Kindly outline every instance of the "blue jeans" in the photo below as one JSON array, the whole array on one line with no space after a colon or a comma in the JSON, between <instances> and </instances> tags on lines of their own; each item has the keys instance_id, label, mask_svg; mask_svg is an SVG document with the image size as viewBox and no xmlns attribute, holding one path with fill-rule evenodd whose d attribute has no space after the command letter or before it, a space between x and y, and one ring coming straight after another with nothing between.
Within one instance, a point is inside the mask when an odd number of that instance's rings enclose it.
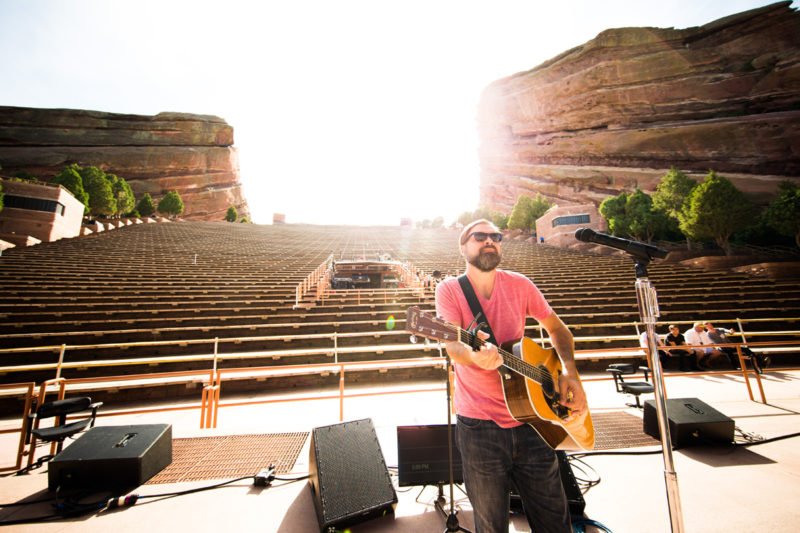
<instances>
[{"instance_id":1,"label":"blue jeans","mask_svg":"<svg viewBox=\"0 0 800 533\"><path fill-rule=\"evenodd\" d=\"M511 483L517 488L530 526L535 533L568 533L572 531L567 501L560 476L558 460L555 453L531 426L524 424L514 428L504 429L491 421L474 419L457 415L456 442L461 454L466 490L473 509L476 533L507 533L509 526Z\"/></svg>"}]
</instances>

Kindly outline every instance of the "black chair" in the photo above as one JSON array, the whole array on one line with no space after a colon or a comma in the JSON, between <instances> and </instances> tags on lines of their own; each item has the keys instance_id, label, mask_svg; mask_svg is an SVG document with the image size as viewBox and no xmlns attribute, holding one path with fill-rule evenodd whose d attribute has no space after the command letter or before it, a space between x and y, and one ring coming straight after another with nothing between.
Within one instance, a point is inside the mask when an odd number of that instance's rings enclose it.
<instances>
[{"instance_id":1,"label":"black chair","mask_svg":"<svg viewBox=\"0 0 800 533\"><path fill-rule=\"evenodd\" d=\"M606 371L612 373L614 380L617 392L624 394L632 394L635 398L635 404L626 404L633 407L642 408L639 399L640 395L654 392L654 387L652 383L648 381L650 370L647 366L642 366L637 368L635 364L625 363L616 363L609 366ZM622 375L632 376L637 373L637 370L642 371L644 375L644 381L625 381Z\"/></svg>"},{"instance_id":2,"label":"black chair","mask_svg":"<svg viewBox=\"0 0 800 533\"><path fill-rule=\"evenodd\" d=\"M48 443L57 443L57 454L62 450L64 440L94 425L98 408L102 406L102 402L92 403L91 397L80 397L42 403L35 412L28 415L28 429L26 439L27 444L33 443L31 450L31 456L36 445L36 440ZM72 414L91 411L86 417L67 423L67 416ZM54 426L41 428L39 426L41 420L55 417ZM40 461L48 460L52 456L40 459Z\"/></svg>"}]
</instances>

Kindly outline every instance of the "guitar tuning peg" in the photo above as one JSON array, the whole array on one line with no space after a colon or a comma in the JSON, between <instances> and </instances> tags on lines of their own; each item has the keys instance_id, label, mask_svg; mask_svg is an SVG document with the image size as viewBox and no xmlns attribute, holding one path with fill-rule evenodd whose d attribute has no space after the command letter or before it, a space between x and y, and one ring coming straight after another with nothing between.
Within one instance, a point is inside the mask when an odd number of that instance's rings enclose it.
<instances>
[{"instance_id":1,"label":"guitar tuning peg","mask_svg":"<svg viewBox=\"0 0 800 533\"><path fill-rule=\"evenodd\" d=\"M411 343L416 344L417 342L417 338L414 334L410 335L409 339Z\"/></svg>"}]
</instances>

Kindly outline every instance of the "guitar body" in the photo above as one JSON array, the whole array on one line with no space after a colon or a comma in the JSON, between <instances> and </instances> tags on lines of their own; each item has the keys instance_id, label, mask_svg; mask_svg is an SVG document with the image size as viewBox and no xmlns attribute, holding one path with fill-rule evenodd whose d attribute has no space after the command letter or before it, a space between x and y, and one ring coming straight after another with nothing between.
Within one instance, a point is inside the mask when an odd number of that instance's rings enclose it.
<instances>
[{"instance_id":1,"label":"guitar body","mask_svg":"<svg viewBox=\"0 0 800 533\"><path fill-rule=\"evenodd\" d=\"M578 450L591 450L594 445L594 430L589 412L579 417L572 417L570 410L559 403L558 381L562 371L561 362L554 349L544 349L531 339L525 338L504 345L500 350L504 363L498 370L503 387L506 404L512 416L520 422L530 424L553 449ZM461 342L474 349L475 343L483 343L475 335L419 309L416 305L407 310L406 330L427 338L448 342Z\"/></svg>"},{"instance_id":2,"label":"guitar body","mask_svg":"<svg viewBox=\"0 0 800 533\"><path fill-rule=\"evenodd\" d=\"M504 366L498 369L503 387L507 406L512 416L520 422L530 424L552 448L568 450L591 450L594 445L594 432L590 414L568 420L568 411L558 403L558 378L562 371L561 363L553 349L544 349L531 339L524 338L519 341L505 344L503 348L541 371L547 378L540 384L508 369Z\"/></svg>"}]
</instances>

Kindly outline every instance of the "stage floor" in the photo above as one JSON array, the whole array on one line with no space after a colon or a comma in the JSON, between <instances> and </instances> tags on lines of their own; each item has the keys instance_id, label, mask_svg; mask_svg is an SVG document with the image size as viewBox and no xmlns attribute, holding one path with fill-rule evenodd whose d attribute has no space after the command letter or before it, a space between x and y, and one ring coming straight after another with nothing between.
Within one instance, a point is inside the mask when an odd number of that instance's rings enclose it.
<instances>
[{"instance_id":1,"label":"stage floor","mask_svg":"<svg viewBox=\"0 0 800 533\"><path fill-rule=\"evenodd\" d=\"M673 451L685 532L774 531L791 530L800 519L800 448L797 437L749 446L693 446ZM78 517L8 526L7 531L89 533L157 531L217 531L235 528L266 532L306 533L319 530L308 481L289 482L277 478L269 488L254 487L250 478L210 490L168 498L169 493L214 485L226 479L209 479L171 483L148 483L133 491L142 496L165 495L140 499L136 505L112 511L93 511ZM598 483L585 492L586 516L601 523L615 533L670 532L663 457L660 453L645 455L626 454L661 449L637 443L635 447L613 450L614 455L591 455L572 465L577 478ZM773 371L762 376L768 404L750 402L741 375L687 376L667 377L667 390L670 398L698 398L734 420L741 432L770 439L800 431L800 371ZM172 423L174 439L186 439L259 434L300 434L339 422L339 400L316 400L221 408L217 430L200 430L198 410L99 418L98 425ZM387 466L397 466L397 426L446 423L445 393L437 391L349 398L344 401L344 421L372 419ZM438 493L437 487L399 487L395 513L350 527L352 533L415 532L446 530L445 519L434 506ZM47 491L47 472L45 466L26 475L0 477L0 523L54 514L53 493ZM592 412L599 418L613 419L620 413L640 418L641 411L624 406L631 399L614 392L613 382L585 382ZM278 474L279 478L300 478L309 472L309 442L307 438L289 472ZM454 493L460 526L473 531L472 515L466 495L457 487ZM4 463L12 462L17 443L14 436L1 435L0 454ZM510 531L530 531L523 516L513 516ZM24 501L46 500L35 504L10 507L6 504ZM105 495L87 495L83 502L99 501ZM0 421L0 427L9 427L13 421Z\"/></svg>"}]
</instances>

